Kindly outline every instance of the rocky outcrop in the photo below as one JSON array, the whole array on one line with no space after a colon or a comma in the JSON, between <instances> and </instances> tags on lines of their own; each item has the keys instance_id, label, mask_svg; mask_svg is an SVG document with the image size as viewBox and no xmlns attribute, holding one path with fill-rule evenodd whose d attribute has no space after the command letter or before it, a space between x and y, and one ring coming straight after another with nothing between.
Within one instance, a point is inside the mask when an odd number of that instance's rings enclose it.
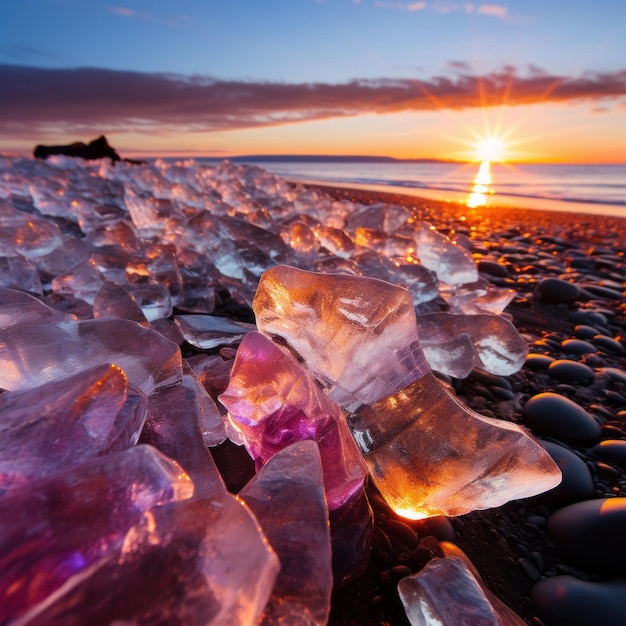
<instances>
[{"instance_id":1,"label":"rocky outcrop","mask_svg":"<svg viewBox=\"0 0 626 626\"><path fill-rule=\"evenodd\" d=\"M121 160L119 155L109 144L105 136L102 135L88 144L81 142L77 142L67 145L53 146L37 145L34 151L34 157L45 159L53 155L63 155L82 158L88 160L93 160L108 157L114 162Z\"/></svg>"}]
</instances>

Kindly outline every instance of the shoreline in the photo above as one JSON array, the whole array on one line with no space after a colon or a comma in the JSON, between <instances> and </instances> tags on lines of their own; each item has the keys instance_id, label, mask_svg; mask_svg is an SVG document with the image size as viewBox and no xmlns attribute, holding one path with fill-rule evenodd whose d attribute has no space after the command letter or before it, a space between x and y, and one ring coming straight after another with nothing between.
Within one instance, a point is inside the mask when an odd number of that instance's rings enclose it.
<instances>
[{"instance_id":1,"label":"shoreline","mask_svg":"<svg viewBox=\"0 0 626 626\"><path fill-rule=\"evenodd\" d=\"M527 207L516 207L505 205L489 205L471 208L460 202L437 200L417 195L388 191L376 191L353 186L346 186L314 182L300 183L306 187L322 191L337 200L345 200L366 204L381 202L409 207L415 211L418 218L429 222L438 229L453 229L458 232L480 230L486 234L487 229L495 228L500 229L521 228L535 235L550 234L592 244L626 249L626 217L574 212L566 212ZM554 233L542 233L548 229L555 229Z\"/></svg>"}]
</instances>

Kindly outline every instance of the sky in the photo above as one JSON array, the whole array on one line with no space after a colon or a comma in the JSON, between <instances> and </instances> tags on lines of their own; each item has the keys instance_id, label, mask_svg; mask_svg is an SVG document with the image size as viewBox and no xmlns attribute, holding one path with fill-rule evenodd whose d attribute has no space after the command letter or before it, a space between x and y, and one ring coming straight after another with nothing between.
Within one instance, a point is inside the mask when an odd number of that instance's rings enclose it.
<instances>
[{"instance_id":1,"label":"sky","mask_svg":"<svg viewBox=\"0 0 626 626\"><path fill-rule=\"evenodd\" d=\"M122 156L227 156L259 154L330 154L479 160L478 144L493 137L501 158L517 161L594 163L626 163L626 5L623 0L489 0L485 2L354 0L118 0L5 0L0 7L0 154L30 154L36 143L59 144L90 140L103 133Z\"/></svg>"}]
</instances>

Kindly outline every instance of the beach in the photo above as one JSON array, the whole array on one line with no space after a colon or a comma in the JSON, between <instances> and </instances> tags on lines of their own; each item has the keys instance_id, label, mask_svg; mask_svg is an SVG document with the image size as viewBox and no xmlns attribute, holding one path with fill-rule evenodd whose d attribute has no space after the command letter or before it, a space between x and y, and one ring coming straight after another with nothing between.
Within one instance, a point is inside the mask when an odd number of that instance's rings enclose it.
<instances>
[{"instance_id":1,"label":"beach","mask_svg":"<svg viewBox=\"0 0 626 626\"><path fill-rule=\"evenodd\" d=\"M479 276L495 288L514 292L501 317L511 321L530 351L519 371L503 376L476 366L465 379L439 374L440 381L465 405L482 416L519 425L543 443L563 474L563 483L549 492L458 516L411 520L395 513L370 480L365 488L373 513L373 535L365 569L343 585L334 585L328 624L404 626L409 623L397 591L398 580L420 572L432 559L441 558L447 541L465 552L491 592L530 626L572 626L593 623L621 625L626 607L626 546L622 530L626 517L626 218L503 207L476 207L409 196L318 184L292 185L252 168L224 165L217 171L178 166L100 165L84 171L71 160L60 159L52 166L34 162L31 177L5 176L4 203L42 223L54 224L46 249L25 249L23 242L11 244L29 258L40 278L40 293L16 282L27 274L15 274L3 286L29 294L73 323L124 318L179 345L186 376L196 379L225 415L218 398L227 388L238 345L249 328L211 331L215 344L196 343L184 320L195 315L254 323L251 305L260 272L290 259L309 271L319 262L337 262L355 236L348 227L351 214L372 207L401 207L411 219L401 228L428 223L474 259ZM208 448L229 490L235 494L256 472L245 448L217 437ZM154 420L138 437L140 443L162 446L201 485L202 463L172 443ZM324 210L338 232L339 214L346 225L335 257L307 233L323 223ZM154 303L138 287L149 284L163 288L155 298L171 298L149 321L143 314ZM166 393L172 381L160 387L156 375L141 387L146 395ZM340 262L353 273L363 257L347 252ZM79 259L80 273L63 259L63 246ZM391 232L376 235L382 245L400 245ZM446 306L440 295L423 306L444 310ZM600 503L610 508L609 520L593 507ZM129 293L113 292L112 281ZM128 293L141 309L130 307Z\"/></svg>"}]
</instances>

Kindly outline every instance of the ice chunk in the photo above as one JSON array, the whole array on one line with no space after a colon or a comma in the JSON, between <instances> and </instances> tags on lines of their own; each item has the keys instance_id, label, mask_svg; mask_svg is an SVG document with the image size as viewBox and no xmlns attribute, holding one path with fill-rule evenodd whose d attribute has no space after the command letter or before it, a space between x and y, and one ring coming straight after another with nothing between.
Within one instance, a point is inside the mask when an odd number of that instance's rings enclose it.
<instances>
[{"instance_id":1,"label":"ice chunk","mask_svg":"<svg viewBox=\"0 0 626 626\"><path fill-rule=\"evenodd\" d=\"M98 364L115 364L123 369L131 385L148 394L156 388L174 383L182 378L182 360L178 346L164 338L161 334L126 320L88 320L77 322L58 322L32 326L28 324L17 325L7 329L0 329L0 387L11 390L33 387L73 374Z\"/></svg>"},{"instance_id":2,"label":"ice chunk","mask_svg":"<svg viewBox=\"0 0 626 626\"><path fill-rule=\"evenodd\" d=\"M479 314L490 314L499 315L515 297L515 290L495 286L482 276L475 282L461 285L445 286L439 291L448 304L450 313L470 315Z\"/></svg>"},{"instance_id":3,"label":"ice chunk","mask_svg":"<svg viewBox=\"0 0 626 626\"><path fill-rule=\"evenodd\" d=\"M148 321L152 322L156 320L171 317L173 310L172 299L169 291L165 286L156 284L126 284L125 288L140 307L142 312Z\"/></svg>"},{"instance_id":4,"label":"ice chunk","mask_svg":"<svg viewBox=\"0 0 626 626\"><path fill-rule=\"evenodd\" d=\"M478 280L478 270L471 254L444 235L438 232L429 224L425 222L415 232L415 240L417 247L417 255L422 265L435 272L440 280L449 284L457 284L472 283Z\"/></svg>"},{"instance_id":5,"label":"ice chunk","mask_svg":"<svg viewBox=\"0 0 626 626\"><path fill-rule=\"evenodd\" d=\"M82 299L89 304L93 304L96 295L105 281L104 277L98 269L95 262L91 259L87 259L74 266L63 274L55 277L52 281L52 288L55 293L63 295L68 295Z\"/></svg>"},{"instance_id":6,"label":"ice chunk","mask_svg":"<svg viewBox=\"0 0 626 626\"><path fill-rule=\"evenodd\" d=\"M512 499L534 495L557 485L561 479L560 471L545 450L521 428L511 423L484 417L468 409L442 387L429 370L418 342L416 323L410 296L406 290L377 280L337 275L316 274L280 265L263 275L254 304L259 329L292 351L340 404L349 409L349 425L377 486L391 507L399 514L415 519L436 515L460 515L473 510L498 506Z\"/></svg>"},{"instance_id":7,"label":"ice chunk","mask_svg":"<svg viewBox=\"0 0 626 626\"><path fill-rule=\"evenodd\" d=\"M272 595L265 609L262 624L276 624L325 625L328 620L333 583L328 513L322 478L321 460L317 444L313 441L299 441L278 452L244 488L239 495L250 508L259 522L267 539L279 558L281 566Z\"/></svg>"},{"instance_id":8,"label":"ice chunk","mask_svg":"<svg viewBox=\"0 0 626 626\"><path fill-rule=\"evenodd\" d=\"M237 352L228 387L218 400L228 409L229 421L259 468L269 461L275 454L295 441L313 439L319 444L324 474L324 481L329 508L335 509L343 505L362 488L366 471L359 454L336 404L323 394L315 382L299 364L260 333L252 332L245 336Z\"/></svg>"},{"instance_id":9,"label":"ice chunk","mask_svg":"<svg viewBox=\"0 0 626 626\"><path fill-rule=\"evenodd\" d=\"M178 384L157 390L151 395L148 415L144 429L141 435L141 441L152 445L180 464L193 480L196 488L196 497L203 497L225 488L213 460L205 444L217 445L226 438L224 425L217 408L205 390L191 376L185 375Z\"/></svg>"},{"instance_id":10,"label":"ice chunk","mask_svg":"<svg viewBox=\"0 0 626 626\"><path fill-rule=\"evenodd\" d=\"M149 446L136 446L125 451L101 457L45 479L30 483L0 498L0 517L4 521L0 526L0 623L5 623L34 607L75 575L88 569L104 555L121 546L126 532L141 519L144 512L154 506L191 497L193 493L193 483L178 465Z\"/></svg>"},{"instance_id":11,"label":"ice chunk","mask_svg":"<svg viewBox=\"0 0 626 626\"><path fill-rule=\"evenodd\" d=\"M538 494L560 484L561 472L545 450L519 426L502 420L488 418L470 410L443 388L432 374L427 374L401 391L375 403L360 408L349 417L350 428L368 464L373 480L391 507L399 514L414 519L438 515L457 516L476 510L499 506L511 500Z\"/></svg>"},{"instance_id":12,"label":"ice chunk","mask_svg":"<svg viewBox=\"0 0 626 626\"><path fill-rule=\"evenodd\" d=\"M71 579L64 587L24 615L18 623L22 626L51 626L57 624L68 626L81 626L85 624L150 624L157 623L180 624L201 624L205 626L253 626L257 624L272 590L279 567L278 560L247 507L233 496L225 493L221 497L187 500L153 508L127 534L121 549L100 559L94 566Z\"/></svg>"},{"instance_id":13,"label":"ice chunk","mask_svg":"<svg viewBox=\"0 0 626 626\"><path fill-rule=\"evenodd\" d=\"M238 344L246 333L256 330L255 325L216 316L191 314L193 315L175 316L175 322L187 342L199 348L207 350L221 346Z\"/></svg>"},{"instance_id":14,"label":"ice chunk","mask_svg":"<svg viewBox=\"0 0 626 626\"><path fill-rule=\"evenodd\" d=\"M17 210L6 202L0 201L0 246L7 249L12 250L28 258L47 254L62 244L62 234L58 226L52 222L40 217Z\"/></svg>"},{"instance_id":15,"label":"ice chunk","mask_svg":"<svg viewBox=\"0 0 626 626\"><path fill-rule=\"evenodd\" d=\"M452 544L445 544L449 546L446 558L437 558L432 560L418 573L400 580L398 584L398 592L411 626L524 626L525 622L488 590L465 555Z\"/></svg>"},{"instance_id":16,"label":"ice chunk","mask_svg":"<svg viewBox=\"0 0 626 626\"><path fill-rule=\"evenodd\" d=\"M134 321L147 328L151 327L138 304L134 299L126 290L112 282L107 281L102 286L95 296L93 307L94 319L124 319Z\"/></svg>"},{"instance_id":17,"label":"ice chunk","mask_svg":"<svg viewBox=\"0 0 626 626\"><path fill-rule=\"evenodd\" d=\"M412 218L411 212L407 208L395 205L376 203L353 211L347 218L347 228L352 229L363 228L383 231L388 234L394 234Z\"/></svg>"},{"instance_id":18,"label":"ice chunk","mask_svg":"<svg viewBox=\"0 0 626 626\"><path fill-rule=\"evenodd\" d=\"M32 389L5 392L0 397L0 490L10 489L27 481L44 477L108 452L128 448L136 443L146 416L146 401L144 395L128 388L127 378L119 367L112 365L100 365L63 379L57 380Z\"/></svg>"},{"instance_id":19,"label":"ice chunk","mask_svg":"<svg viewBox=\"0 0 626 626\"><path fill-rule=\"evenodd\" d=\"M21 289L32 293L41 295L43 293L42 286L37 269L30 260L18 254L8 256L0 256L0 287L7 288Z\"/></svg>"},{"instance_id":20,"label":"ice chunk","mask_svg":"<svg viewBox=\"0 0 626 626\"><path fill-rule=\"evenodd\" d=\"M33 296L20 291L4 288L0 288L0 329L19 324L38 323L52 321L66 321L71 318L55 310Z\"/></svg>"},{"instance_id":21,"label":"ice chunk","mask_svg":"<svg viewBox=\"0 0 626 626\"><path fill-rule=\"evenodd\" d=\"M182 280L176 259L174 246L170 244L154 244L146 248L141 258L136 258L129 261L126 267L126 277L129 283L144 284L148 283L167 288L173 305L178 304L182 297Z\"/></svg>"},{"instance_id":22,"label":"ice chunk","mask_svg":"<svg viewBox=\"0 0 626 626\"><path fill-rule=\"evenodd\" d=\"M442 373L459 378L465 378L475 366L497 375L509 375L519 371L524 364L528 351L526 342L517 331L513 324L503 317L492 315L461 315L442 312L417 315L417 323L421 344L430 367Z\"/></svg>"},{"instance_id":23,"label":"ice chunk","mask_svg":"<svg viewBox=\"0 0 626 626\"><path fill-rule=\"evenodd\" d=\"M163 233L165 220L172 211L172 204L170 200L155 198L149 191L143 191L131 185L125 185L124 192L125 204L129 211L133 223L138 229L143 236L148 237Z\"/></svg>"},{"instance_id":24,"label":"ice chunk","mask_svg":"<svg viewBox=\"0 0 626 626\"><path fill-rule=\"evenodd\" d=\"M414 309L410 294L407 290L377 279L342 275L318 274L286 266L276 266L262 276L253 304L259 330L288 349L296 356L305 360L307 367L335 401L349 409L376 401L402 389L429 370L418 340Z\"/></svg>"}]
</instances>

